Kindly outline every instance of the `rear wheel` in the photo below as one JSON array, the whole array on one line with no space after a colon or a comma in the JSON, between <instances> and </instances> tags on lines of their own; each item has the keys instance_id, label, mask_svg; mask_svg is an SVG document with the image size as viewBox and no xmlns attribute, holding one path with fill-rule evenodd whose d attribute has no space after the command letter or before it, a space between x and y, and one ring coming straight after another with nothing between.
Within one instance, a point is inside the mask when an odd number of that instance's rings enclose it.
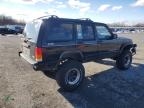
<instances>
[{"instance_id":1,"label":"rear wheel","mask_svg":"<svg viewBox=\"0 0 144 108\"><path fill-rule=\"evenodd\" d=\"M132 54L129 50L125 50L117 59L116 61L116 65L119 69L124 70L128 69L131 65L132 61Z\"/></svg>"},{"instance_id":2,"label":"rear wheel","mask_svg":"<svg viewBox=\"0 0 144 108\"><path fill-rule=\"evenodd\" d=\"M83 81L85 74L84 68L82 64L83 63L81 63L77 61L71 61L73 60L69 61L68 61L63 64L62 65L56 75L56 78L57 82L62 89L66 91L72 91L79 87Z\"/></svg>"},{"instance_id":3,"label":"rear wheel","mask_svg":"<svg viewBox=\"0 0 144 108\"><path fill-rule=\"evenodd\" d=\"M56 71L42 71L45 75L49 77L54 79L56 75Z\"/></svg>"},{"instance_id":4,"label":"rear wheel","mask_svg":"<svg viewBox=\"0 0 144 108\"><path fill-rule=\"evenodd\" d=\"M1 35L5 36L5 34L3 32Z\"/></svg>"}]
</instances>

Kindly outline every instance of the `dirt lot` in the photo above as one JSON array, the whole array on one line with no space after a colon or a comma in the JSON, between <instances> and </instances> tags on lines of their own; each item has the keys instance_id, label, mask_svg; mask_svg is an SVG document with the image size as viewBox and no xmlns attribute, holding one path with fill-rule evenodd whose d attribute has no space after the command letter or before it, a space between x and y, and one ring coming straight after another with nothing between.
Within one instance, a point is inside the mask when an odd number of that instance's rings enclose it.
<instances>
[{"instance_id":1,"label":"dirt lot","mask_svg":"<svg viewBox=\"0 0 144 108\"><path fill-rule=\"evenodd\" d=\"M54 79L47 74L40 71L36 72L31 67L26 61L18 57L17 53L19 48L20 40L19 36L0 36L0 108L69 108L73 107L78 108L143 108L144 106L144 45L144 33L137 34L125 34L126 37L132 38L134 42L138 44L137 53L134 57L132 66L129 70L125 71L120 71L114 66L115 62L111 60L105 60L97 62L91 62L84 65L86 69L86 77L84 83L81 88L76 91L72 93L67 93L62 91L59 87Z\"/></svg>"}]
</instances>

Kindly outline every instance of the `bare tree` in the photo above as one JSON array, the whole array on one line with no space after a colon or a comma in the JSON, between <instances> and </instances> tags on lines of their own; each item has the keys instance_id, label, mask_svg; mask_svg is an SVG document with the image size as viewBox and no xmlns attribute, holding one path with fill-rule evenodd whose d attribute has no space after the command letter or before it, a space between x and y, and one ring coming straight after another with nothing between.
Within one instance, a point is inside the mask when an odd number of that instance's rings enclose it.
<instances>
[{"instance_id":1,"label":"bare tree","mask_svg":"<svg viewBox=\"0 0 144 108\"><path fill-rule=\"evenodd\" d=\"M23 20L18 20L11 18L13 17L2 15L0 15L0 25L9 25L7 24L12 25L25 25L25 21Z\"/></svg>"}]
</instances>

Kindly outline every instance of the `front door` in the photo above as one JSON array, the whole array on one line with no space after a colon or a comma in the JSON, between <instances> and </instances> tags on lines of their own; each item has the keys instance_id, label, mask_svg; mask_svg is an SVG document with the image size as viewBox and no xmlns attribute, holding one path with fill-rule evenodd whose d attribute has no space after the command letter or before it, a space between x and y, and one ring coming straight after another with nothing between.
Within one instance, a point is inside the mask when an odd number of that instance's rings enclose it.
<instances>
[{"instance_id":1,"label":"front door","mask_svg":"<svg viewBox=\"0 0 144 108\"><path fill-rule=\"evenodd\" d=\"M101 58L107 58L115 56L117 54L118 50L120 47L120 45L116 38L113 38L113 35L109 28L104 24L96 24L96 29L98 41L98 48L99 54Z\"/></svg>"}]
</instances>

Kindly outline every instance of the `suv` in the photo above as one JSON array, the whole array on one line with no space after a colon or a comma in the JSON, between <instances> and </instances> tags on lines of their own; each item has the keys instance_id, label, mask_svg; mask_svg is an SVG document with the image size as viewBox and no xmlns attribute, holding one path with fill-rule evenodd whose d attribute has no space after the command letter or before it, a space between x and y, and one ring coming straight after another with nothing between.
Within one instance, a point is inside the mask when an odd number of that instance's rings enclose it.
<instances>
[{"instance_id":1,"label":"suv","mask_svg":"<svg viewBox=\"0 0 144 108\"><path fill-rule=\"evenodd\" d=\"M34 70L40 70L48 72L50 71L56 73L56 80L62 89L69 91L75 90L79 86L80 86L84 78L85 74L85 70L82 64L83 63L97 60L98 59L111 58L116 60L116 65L119 69L124 70L128 69L132 62L132 57L136 52L136 44L133 44L132 40L125 38L117 37L117 35L112 33L112 32L106 24L95 22L89 19L73 19L59 18L56 16L51 16L47 17L43 17L36 19L31 22L27 24L24 30L24 36L19 54L21 56L25 59L32 64Z\"/></svg>"}]
</instances>

